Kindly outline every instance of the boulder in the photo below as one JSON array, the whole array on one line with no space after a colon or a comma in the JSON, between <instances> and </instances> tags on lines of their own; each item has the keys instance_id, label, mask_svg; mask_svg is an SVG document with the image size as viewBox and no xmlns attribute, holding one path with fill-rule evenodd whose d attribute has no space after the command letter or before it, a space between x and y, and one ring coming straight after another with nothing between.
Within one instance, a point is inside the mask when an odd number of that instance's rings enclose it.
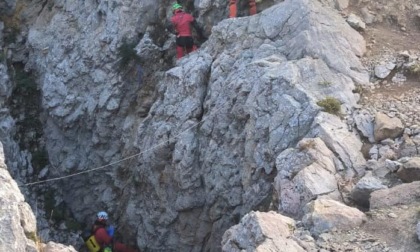
<instances>
[{"instance_id":1,"label":"boulder","mask_svg":"<svg viewBox=\"0 0 420 252\"><path fill-rule=\"evenodd\" d=\"M383 64L375 66L374 70L375 76L381 79L385 79L391 72L396 66L394 63L386 63L388 64Z\"/></svg>"},{"instance_id":2,"label":"boulder","mask_svg":"<svg viewBox=\"0 0 420 252\"><path fill-rule=\"evenodd\" d=\"M384 189L388 187L384 186L380 180L370 175L371 176L367 175L361 179L357 182L351 193L351 197L358 205L369 208L369 201L371 193L377 190Z\"/></svg>"},{"instance_id":3,"label":"boulder","mask_svg":"<svg viewBox=\"0 0 420 252\"><path fill-rule=\"evenodd\" d=\"M405 205L414 202L418 201L420 197L420 181L415 181L415 182L404 184L398 185L394 187L387 189L378 190L371 193L370 202L370 209L375 209L397 205Z\"/></svg>"},{"instance_id":4,"label":"boulder","mask_svg":"<svg viewBox=\"0 0 420 252\"><path fill-rule=\"evenodd\" d=\"M362 31L366 29L366 25L359 16L356 15L352 13L348 16L347 21L347 23L356 30L358 30Z\"/></svg>"},{"instance_id":5,"label":"boulder","mask_svg":"<svg viewBox=\"0 0 420 252\"><path fill-rule=\"evenodd\" d=\"M338 192L337 183L335 176L336 170L336 165L341 164L332 152L328 149L323 141L319 138L309 139L311 138L305 138L298 143L296 148L290 148L282 152L276 159L276 166L278 170L278 174L275 180L275 186L279 199L279 208L286 213L294 215L301 215L303 206L319 195L326 195L330 194L332 196Z\"/></svg>"},{"instance_id":6,"label":"boulder","mask_svg":"<svg viewBox=\"0 0 420 252\"><path fill-rule=\"evenodd\" d=\"M295 221L292 219L274 212L273 211L266 213L252 211L244 216L241 220L240 223L230 228L224 233L222 241L222 251L230 252L253 251L277 251L300 252L306 251L295 241L291 237L295 228Z\"/></svg>"},{"instance_id":7,"label":"boulder","mask_svg":"<svg viewBox=\"0 0 420 252\"><path fill-rule=\"evenodd\" d=\"M334 229L341 230L349 230L360 226L364 222L366 221L366 217L364 213L359 210L355 208L350 207L340 202L328 199L318 199L307 204L304 209L305 215L302 220L305 227L310 228L312 234L317 236L325 232L328 232Z\"/></svg>"},{"instance_id":8,"label":"boulder","mask_svg":"<svg viewBox=\"0 0 420 252\"><path fill-rule=\"evenodd\" d=\"M420 180L420 157L413 157L406 162L401 165L403 166L399 168L397 172L397 175L402 181L407 182L411 182Z\"/></svg>"},{"instance_id":9,"label":"boulder","mask_svg":"<svg viewBox=\"0 0 420 252\"><path fill-rule=\"evenodd\" d=\"M391 118L384 114L379 112L375 115L374 132L374 136L376 141L378 142L388 138L394 138L400 135L401 135L404 130L403 124L402 123L400 119L396 118Z\"/></svg>"},{"instance_id":10,"label":"boulder","mask_svg":"<svg viewBox=\"0 0 420 252\"><path fill-rule=\"evenodd\" d=\"M413 138L410 137L406 134L404 134L403 137L403 141L400 147L400 156L403 157L410 157L417 156L419 153L418 148L420 145L420 144L416 144L416 143Z\"/></svg>"},{"instance_id":11,"label":"boulder","mask_svg":"<svg viewBox=\"0 0 420 252\"><path fill-rule=\"evenodd\" d=\"M353 115L355 123L357 128L364 137L368 138L368 139L370 143L374 143L375 142L374 135L374 125L373 123L374 119L372 115L366 110L361 110L359 111L358 111Z\"/></svg>"}]
</instances>

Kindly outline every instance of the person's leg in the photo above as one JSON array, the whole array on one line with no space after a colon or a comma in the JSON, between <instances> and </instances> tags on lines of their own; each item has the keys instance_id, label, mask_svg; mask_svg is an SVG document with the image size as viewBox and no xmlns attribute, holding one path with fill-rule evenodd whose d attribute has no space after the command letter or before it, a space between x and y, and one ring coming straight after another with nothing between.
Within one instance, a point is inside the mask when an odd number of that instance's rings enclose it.
<instances>
[{"instance_id":1,"label":"person's leg","mask_svg":"<svg viewBox=\"0 0 420 252\"><path fill-rule=\"evenodd\" d=\"M230 0L229 3L229 18L232 18L237 16L237 7L236 0Z\"/></svg>"},{"instance_id":2,"label":"person's leg","mask_svg":"<svg viewBox=\"0 0 420 252\"><path fill-rule=\"evenodd\" d=\"M257 13L257 9L256 2L255 0L249 0L249 15L255 15Z\"/></svg>"},{"instance_id":3,"label":"person's leg","mask_svg":"<svg viewBox=\"0 0 420 252\"><path fill-rule=\"evenodd\" d=\"M186 40L186 52L189 53L193 52L193 51L197 50L197 46L194 43L194 41L192 37L187 37Z\"/></svg>"},{"instance_id":4,"label":"person's leg","mask_svg":"<svg viewBox=\"0 0 420 252\"><path fill-rule=\"evenodd\" d=\"M179 59L183 57L184 55L185 40L184 37L177 37L176 40L176 45L177 59Z\"/></svg>"},{"instance_id":5,"label":"person's leg","mask_svg":"<svg viewBox=\"0 0 420 252\"><path fill-rule=\"evenodd\" d=\"M183 57L184 55L184 48L180 46L177 45L176 48L177 56L176 54L177 59L179 59Z\"/></svg>"}]
</instances>

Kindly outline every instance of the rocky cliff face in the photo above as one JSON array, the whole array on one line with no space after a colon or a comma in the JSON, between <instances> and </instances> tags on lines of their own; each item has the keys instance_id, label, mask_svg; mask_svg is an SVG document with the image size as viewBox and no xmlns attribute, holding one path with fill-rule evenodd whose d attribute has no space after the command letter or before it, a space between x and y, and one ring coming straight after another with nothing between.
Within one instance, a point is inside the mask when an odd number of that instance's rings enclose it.
<instances>
[{"instance_id":1,"label":"rocky cliff face","mask_svg":"<svg viewBox=\"0 0 420 252\"><path fill-rule=\"evenodd\" d=\"M0 68L2 108L1 135L10 171L22 184L60 177L64 178L39 184L21 185L30 200L42 195L39 223L41 234L48 240L57 239L76 244L76 236L57 236L58 229L69 231L71 224L88 222L95 211L104 210L109 211L118 226L119 238L146 251L216 251L233 249L242 235L253 236L240 230L250 220L255 227L260 219L272 218L252 213L222 239L223 233L251 211L277 210L296 218L304 217L306 228L316 235L338 227L345 230L361 224L365 218L363 214L340 203L349 203L345 184L366 174L366 160L361 152L362 140L357 131L350 128L353 112L360 98L355 89L369 85L369 76L359 59L365 52L365 40L334 10L311 0L263 1L259 7L262 12L254 16L224 20L227 1L185 1L184 5L199 14L209 38L200 50L174 62L174 37L163 28L171 10L161 1L46 1L42 3L22 0L6 1L5 36L13 36L12 21L20 21L20 29L17 35L2 48L11 50ZM292 232L284 227L296 225L293 221L275 216L281 223L268 229L278 229L284 237ZM325 113L320 104L332 100L337 115ZM331 206L344 213L330 221L331 213L322 210ZM380 129L361 129L375 142L373 134L387 129L380 125ZM237 249L256 249L255 244L242 244ZM287 237L273 245L268 242L262 246L278 246L287 241ZM360 221L342 224L339 220L351 220L355 215ZM292 246L297 252L306 247L298 242ZM402 130L389 125L396 138ZM367 193L385 187L380 184ZM366 189L360 184L360 189L366 196Z\"/></svg>"}]
</instances>

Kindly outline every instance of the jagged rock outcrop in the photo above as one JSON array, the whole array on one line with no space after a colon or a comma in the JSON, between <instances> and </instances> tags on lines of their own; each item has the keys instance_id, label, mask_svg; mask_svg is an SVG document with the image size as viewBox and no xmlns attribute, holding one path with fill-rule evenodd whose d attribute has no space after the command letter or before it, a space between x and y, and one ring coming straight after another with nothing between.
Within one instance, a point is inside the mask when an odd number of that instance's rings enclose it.
<instances>
[{"instance_id":1,"label":"jagged rock outcrop","mask_svg":"<svg viewBox=\"0 0 420 252\"><path fill-rule=\"evenodd\" d=\"M337 117L321 114L314 127L314 117L319 109L314 103L328 95L336 97L342 102L344 112L356 103L358 96L351 93L355 81L362 84L367 82L367 76L356 57L364 52L364 40L337 15L312 1L286 1L267 10L256 16L226 20L214 27L211 36L202 50L179 61L176 67L167 72L164 78L158 85L159 96L150 110L149 115L139 126L135 143L139 150L149 151L139 159L137 168L128 170L133 180L124 196L126 203L124 220L142 219L141 228L137 229L139 247L157 250L177 246L177 250L216 250L221 238L222 231L235 224L236 219L256 207L266 207L271 198L270 176L275 174L274 163L276 156L308 134L324 136L329 146L341 158L348 170L360 170L364 161L357 149L361 142L351 145L356 136L348 132ZM323 87L319 83L327 80L334 84L330 87ZM316 21L322 19L329 26L317 26ZM346 141L336 137L341 130ZM144 201L141 209L134 207ZM150 150L150 146L160 146Z\"/></svg>"},{"instance_id":2,"label":"jagged rock outcrop","mask_svg":"<svg viewBox=\"0 0 420 252\"><path fill-rule=\"evenodd\" d=\"M277 157L276 166L278 170L278 174L275 180L275 188L278 193L278 197L280 200L279 209L283 212L294 215L302 215L304 206L317 196L326 195L339 199L340 195L338 191L336 176L338 176L338 170L343 169L339 161L319 137L314 139L304 139L299 142L294 150L292 147L284 151ZM324 183L318 183L321 179Z\"/></svg>"},{"instance_id":3,"label":"jagged rock outcrop","mask_svg":"<svg viewBox=\"0 0 420 252\"><path fill-rule=\"evenodd\" d=\"M352 92L356 84L368 84L368 76L358 58L365 52L365 40L332 10L324 8L317 1L301 0L288 0L251 17L224 20L214 27L210 38L199 51L178 61L175 67L166 72L165 50L169 50L171 41L164 36L156 37L162 24L148 25L155 16L164 17L165 8L152 1L99 2L86 1L83 5L76 1L59 1L35 8L40 11L27 32L28 59L25 68L36 72L42 95L44 139L51 166L46 177L54 177L82 171L110 163L115 165L49 185L59 194L77 219L81 221L100 208L114 214L127 239L136 240L139 248L158 251L172 250L183 251L219 251L223 232L252 209L268 210L273 196L272 180L283 167L276 166L276 158L305 137L318 138L323 154L315 168L332 179L325 190L312 190L310 168L302 172L299 178L303 187L309 188L310 197L326 193L336 193L336 169L345 177L363 174L365 161L360 152L361 142L337 116L321 112L317 102L330 96L340 101L342 113L349 113L360 97ZM138 64L131 63L123 69L118 69L119 51L124 35L136 42L143 79L139 80ZM165 67L151 64L150 58L163 63ZM16 53L15 60L22 59L25 53ZM127 156L132 157L124 162L115 162ZM147 14L137 15L146 10Z\"/></svg>"},{"instance_id":4,"label":"jagged rock outcrop","mask_svg":"<svg viewBox=\"0 0 420 252\"><path fill-rule=\"evenodd\" d=\"M36 237L36 222L35 217L29 205L25 202L24 198L17 185L10 175L4 162L3 146L0 143L0 230L2 234L2 239L0 239L0 251L30 251L37 252Z\"/></svg>"},{"instance_id":5,"label":"jagged rock outcrop","mask_svg":"<svg viewBox=\"0 0 420 252\"><path fill-rule=\"evenodd\" d=\"M277 251L300 252L306 251L294 240L291 238L295 227L295 221L292 219L274 212L269 212L265 213L252 211L243 217L238 225L232 227L224 233L222 244L222 251L230 252L243 251Z\"/></svg>"},{"instance_id":6,"label":"jagged rock outcrop","mask_svg":"<svg viewBox=\"0 0 420 252\"><path fill-rule=\"evenodd\" d=\"M76 250L71 246L49 242L48 244L42 244L37 230L35 217L29 204L27 203L16 182L10 175L4 161L3 144L0 141L0 232L2 233L0 241L0 251L27 252L36 252L40 251L45 252L57 252L61 251L76 252Z\"/></svg>"},{"instance_id":7,"label":"jagged rock outcrop","mask_svg":"<svg viewBox=\"0 0 420 252\"><path fill-rule=\"evenodd\" d=\"M333 229L344 230L350 230L359 227L362 223L366 221L366 215L358 209L347 206L345 204L329 199L318 199L306 205L304 209L305 215L302 220L305 226L309 228L314 235L319 235L326 232L332 231Z\"/></svg>"}]
</instances>

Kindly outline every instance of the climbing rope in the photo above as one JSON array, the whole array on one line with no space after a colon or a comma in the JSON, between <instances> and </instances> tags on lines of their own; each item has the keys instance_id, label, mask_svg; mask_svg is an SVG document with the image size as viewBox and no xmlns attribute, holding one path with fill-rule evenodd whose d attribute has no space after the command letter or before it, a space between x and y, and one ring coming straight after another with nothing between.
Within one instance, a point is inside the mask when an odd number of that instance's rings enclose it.
<instances>
[{"instance_id":1,"label":"climbing rope","mask_svg":"<svg viewBox=\"0 0 420 252\"><path fill-rule=\"evenodd\" d=\"M157 144L148 149L116 161L109 163L105 165L101 166L75 173L67 175L49 179L42 180L34 182L22 184L25 186L29 186L41 184L45 183L64 179L77 176L95 171L104 169L110 166L120 163L138 156L145 153L156 149L167 144L167 143L171 142L176 139L183 134L204 122L221 110L224 106L229 100L227 99L219 108L199 122L198 122L187 128L183 131L167 140Z\"/></svg>"}]
</instances>

